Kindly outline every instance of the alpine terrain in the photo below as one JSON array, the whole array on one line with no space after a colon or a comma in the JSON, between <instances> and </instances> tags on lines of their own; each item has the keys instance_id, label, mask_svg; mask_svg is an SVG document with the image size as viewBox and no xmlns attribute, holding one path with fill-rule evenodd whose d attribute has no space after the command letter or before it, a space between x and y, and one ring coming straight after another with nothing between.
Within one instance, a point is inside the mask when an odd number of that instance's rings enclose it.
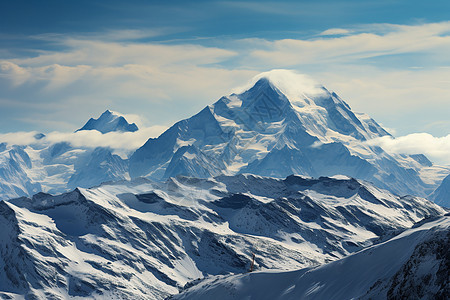
<instances>
[{"instance_id":1,"label":"alpine terrain","mask_svg":"<svg viewBox=\"0 0 450 300\"><path fill-rule=\"evenodd\" d=\"M273 272L265 271L229 276L211 277L172 299L215 299L219 300L244 299L447 299L450 293L449 268L450 260L448 252L450 245L450 215L445 215L422 223L383 243L365 249L357 253L336 261L314 268L307 268L292 272Z\"/></svg>"},{"instance_id":2,"label":"alpine terrain","mask_svg":"<svg viewBox=\"0 0 450 300\"><path fill-rule=\"evenodd\" d=\"M43 134L36 134L28 145L0 144L0 299L165 299L170 296L179 299L405 299L409 298L444 299L449 289L448 273L449 213L449 168L435 165L422 154L392 154L375 145L374 139L392 136L368 115L353 112L339 96L305 76L281 70L260 74L250 85L202 109L198 114L176 123L160 135L128 153L108 147L77 146L72 141L55 142ZM99 118L90 120L69 137L92 136L118 138L145 132L119 114L107 110Z\"/></svg>"},{"instance_id":3,"label":"alpine terrain","mask_svg":"<svg viewBox=\"0 0 450 300\"><path fill-rule=\"evenodd\" d=\"M296 176L279 179L249 175L222 176L206 179L183 177L171 178L164 182L154 182L144 179L111 183L88 189L78 188L71 192L56 196L40 193L30 198L25 197L0 202L0 270L0 295L4 298L63 299L74 297L145 299L162 299L207 276L248 272L254 254L254 270L292 270L315 266L339 259L384 240L412 226L421 219L438 217L444 213L444 209L422 198L396 196L369 183L345 177L312 179Z\"/></svg>"},{"instance_id":4,"label":"alpine terrain","mask_svg":"<svg viewBox=\"0 0 450 300\"><path fill-rule=\"evenodd\" d=\"M450 175L449 175L443 179L441 183L435 191L429 196L430 200L432 200L436 203L442 206L449 207L450 207Z\"/></svg>"},{"instance_id":5,"label":"alpine terrain","mask_svg":"<svg viewBox=\"0 0 450 300\"><path fill-rule=\"evenodd\" d=\"M105 148L74 147L70 142L45 143L45 134L36 135L36 142L26 146L1 144L0 149L0 199L32 195L37 192L56 193L66 192L76 187L90 187L106 181L145 177L154 180L163 180L178 175L206 178L213 176L246 173L282 178L294 174L314 177L344 175L369 181L398 195L428 196L450 172L448 167L433 165L423 154L403 155L388 153L378 146L373 146L370 140L391 135L366 114L354 113L339 96L305 76L282 70L275 70L258 76L251 85L234 94L222 98L190 118L178 122L156 138L151 138L128 158L114 154L114 149ZM90 119L77 133L92 129L105 134L112 132L133 132L138 130L137 125L128 123L124 117L107 110L97 119ZM450 206L445 199L440 205Z\"/></svg>"},{"instance_id":6,"label":"alpine terrain","mask_svg":"<svg viewBox=\"0 0 450 300\"><path fill-rule=\"evenodd\" d=\"M156 139L151 138L130 157L130 177L144 176L155 179L163 179L180 174L203 178L223 174L250 173L266 176L283 177L293 174L297 174L315 177L343 174L352 177L370 181L379 186L401 195L409 194L425 196L432 192L445 175L449 173L449 169L436 167L423 155L405 155L389 154L379 147L370 145L369 140L390 134L367 115L354 113L346 103L337 95L306 77L283 70L275 70L261 75L255 79L256 83L241 93L223 97L191 118L178 122Z\"/></svg>"},{"instance_id":7,"label":"alpine terrain","mask_svg":"<svg viewBox=\"0 0 450 300\"><path fill-rule=\"evenodd\" d=\"M128 161L115 154L113 149L105 147L76 147L67 142L61 142L53 143L45 141L45 134L37 134L35 143L25 146L0 144L0 200L22 196L30 196L42 191L50 193L61 193L77 187L89 187L113 180L130 179L128 172ZM96 130L103 133L115 131L121 132L137 130L137 125L128 123L123 117L106 110L97 120L92 119L76 132L87 130Z\"/></svg>"}]
</instances>

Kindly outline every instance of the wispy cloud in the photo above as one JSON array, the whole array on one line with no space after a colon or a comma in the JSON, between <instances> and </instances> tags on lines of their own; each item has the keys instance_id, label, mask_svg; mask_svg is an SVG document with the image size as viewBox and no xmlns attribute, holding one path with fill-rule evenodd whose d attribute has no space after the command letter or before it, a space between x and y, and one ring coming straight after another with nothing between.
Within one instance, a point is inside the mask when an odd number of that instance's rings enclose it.
<instances>
[{"instance_id":1,"label":"wispy cloud","mask_svg":"<svg viewBox=\"0 0 450 300\"><path fill-rule=\"evenodd\" d=\"M64 121L71 119L74 129L88 118L108 108L143 115L154 125L158 124L169 125L178 119L186 117L208 104L213 99L228 91L229 87L252 77L257 72L242 70L229 70L215 65L238 54L231 50L191 44L175 45L166 45L151 43L121 42L83 40L64 38L58 42L64 46L64 50L43 52L36 56L0 61L0 86L4 98L15 99L10 103L8 117L14 116L18 120L27 117L36 122L51 115ZM4 123L0 122L3 130L13 122ZM54 107L48 107L45 103L55 103ZM37 128L46 128L51 130L51 126L41 126ZM27 106L36 108L31 110Z\"/></svg>"},{"instance_id":2,"label":"wispy cloud","mask_svg":"<svg viewBox=\"0 0 450 300\"><path fill-rule=\"evenodd\" d=\"M250 56L261 64L270 64L280 66L289 66L303 64L310 64L311 62L332 63L354 63L362 59L398 54L415 53L442 54L437 58L448 62L449 58L443 54L450 50L450 35L448 35L450 28L450 22L442 22L444 23L426 24L410 26L385 24L382 28L389 31L381 33L374 31L359 32L354 34L337 37L322 37L310 40L286 39L274 41L268 44L266 49L257 49L251 52ZM336 32L337 29L332 29L331 32ZM341 32L346 29L338 29ZM373 30L379 29L374 26Z\"/></svg>"},{"instance_id":3,"label":"wispy cloud","mask_svg":"<svg viewBox=\"0 0 450 300\"><path fill-rule=\"evenodd\" d=\"M49 51L43 52L39 55L34 57L15 59L9 61L19 65L24 65L32 67L45 66L57 64L72 66L80 65L101 66L112 66L128 64L150 64L157 66L180 64L207 64L219 62L232 56L238 55L234 51L213 47L206 47L194 44L174 45L166 45L154 43L138 43L134 42L122 43L105 40L87 39L78 39L70 37L60 39L58 43L66 48L61 51Z\"/></svg>"},{"instance_id":4,"label":"wispy cloud","mask_svg":"<svg viewBox=\"0 0 450 300\"><path fill-rule=\"evenodd\" d=\"M351 31L347 29L339 28L331 28L333 29L328 29L320 33L319 35L323 36L338 35L347 35L351 33Z\"/></svg>"}]
</instances>

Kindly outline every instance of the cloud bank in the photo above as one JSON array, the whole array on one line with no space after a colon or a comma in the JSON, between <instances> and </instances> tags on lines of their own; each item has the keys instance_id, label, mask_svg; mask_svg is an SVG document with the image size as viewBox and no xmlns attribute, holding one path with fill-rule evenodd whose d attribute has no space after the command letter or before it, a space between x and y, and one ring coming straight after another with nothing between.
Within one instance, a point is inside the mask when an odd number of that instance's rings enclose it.
<instances>
[{"instance_id":1,"label":"cloud bank","mask_svg":"<svg viewBox=\"0 0 450 300\"><path fill-rule=\"evenodd\" d=\"M86 148L106 147L117 150L126 150L131 151L136 149L143 145L148 139L159 136L162 132L166 130L167 126L153 126L146 128L142 128L135 132L111 132L104 134L96 130L87 130L75 132L60 132L54 131L49 133L44 137L40 139L36 138L37 131L29 132L17 132L4 134L0 134L0 143L5 143L12 145L26 146L35 144L44 146L50 144L62 142L67 142L75 147Z\"/></svg>"},{"instance_id":2,"label":"cloud bank","mask_svg":"<svg viewBox=\"0 0 450 300\"><path fill-rule=\"evenodd\" d=\"M434 162L440 164L450 165L450 134L442 137L435 137L427 133L415 133L395 138L386 136L368 141L369 144L379 146L389 152L403 154L424 154Z\"/></svg>"}]
</instances>

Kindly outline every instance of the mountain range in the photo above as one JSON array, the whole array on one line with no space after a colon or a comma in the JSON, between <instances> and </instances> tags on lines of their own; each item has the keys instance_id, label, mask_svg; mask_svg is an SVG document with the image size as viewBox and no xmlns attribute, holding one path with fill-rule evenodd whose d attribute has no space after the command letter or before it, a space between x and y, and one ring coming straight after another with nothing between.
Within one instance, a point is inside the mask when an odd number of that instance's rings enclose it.
<instances>
[{"instance_id":1,"label":"mountain range","mask_svg":"<svg viewBox=\"0 0 450 300\"><path fill-rule=\"evenodd\" d=\"M115 182L88 189L78 188L70 192L55 196L43 193L0 202L0 291L1 298L62 299L73 297L110 299L160 299L176 294L204 277L248 272L255 254L254 270L293 270L316 266L339 259L394 236L425 218L434 218L446 213L443 208L423 198L396 196L369 183L345 177L312 179L293 175L283 179L240 174L206 179L179 176L163 182L154 182L143 178L130 181Z\"/></svg>"},{"instance_id":2,"label":"mountain range","mask_svg":"<svg viewBox=\"0 0 450 300\"><path fill-rule=\"evenodd\" d=\"M126 155L118 149L78 144L69 140L55 142L44 134L34 134L33 142L26 145L0 144L0 278L0 299L162 299L173 297L177 299L304 299L405 299L409 298L444 299L449 289L448 277L449 207L450 168L435 165L422 154L394 154L374 145L373 140L393 136L368 115L354 112L338 95L305 76L276 69L258 76L248 85L206 107L194 116L176 123L156 138L150 138L142 146ZM117 113L108 110L69 135L73 137L89 135L107 138L119 138L144 132Z\"/></svg>"},{"instance_id":3,"label":"mountain range","mask_svg":"<svg viewBox=\"0 0 450 300\"><path fill-rule=\"evenodd\" d=\"M450 214L420 224L385 242L367 248L359 252L336 261L331 262L318 267L306 268L291 272L281 271L263 271L251 273L227 276L216 276L208 278L171 299L194 299L198 300L207 299L227 300L238 299L447 299L450 293L448 249L450 245Z\"/></svg>"},{"instance_id":4,"label":"mountain range","mask_svg":"<svg viewBox=\"0 0 450 300\"><path fill-rule=\"evenodd\" d=\"M320 85L284 71L274 71L267 73L263 73L250 88L241 93L223 97L191 118L178 122L157 138L151 138L130 157L130 177L144 176L155 179L164 179L179 174L200 177L207 177L222 174L251 173L265 176L284 177L294 173L314 177L341 174L370 181L381 187L401 195L409 194L426 196L434 190L448 168L444 168L439 177L432 177L437 167L433 165L424 155L400 155L385 152L381 147L370 145L367 141L372 139L391 135L366 114L354 114L350 108L339 96Z\"/></svg>"},{"instance_id":5,"label":"mountain range","mask_svg":"<svg viewBox=\"0 0 450 300\"><path fill-rule=\"evenodd\" d=\"M423 154L407 155L388 153L378 146L371 145L368 140L391 135L366 114L354 113L338 95L306 77L281 70L260 74L249 87L240 92L223 97L194 116L176 123L157 138L151 138L127 158L116 155L114 149L106 148L73 147L69 142L23 146L6 145L0 146L0 198L5 199L20 196L30 196L37 192L61 193L77 187L91 187L106 181L145 177L154 180L163 180L178 175L206 178L213 176L246 173L282 178L294 174L314 177L344 175L369 181L398 195L408 194L425 197L434 192L442 181L450 172L448 167L433 165ZM128 123L124 117L106 110L98 119L91 119L77 131L94 130L104 133L115 131L122 132L133 132L138 129L136 125ZM450 198L435 191L436 201L445 206L450 206Z\"/></svg>"}]
</instances>

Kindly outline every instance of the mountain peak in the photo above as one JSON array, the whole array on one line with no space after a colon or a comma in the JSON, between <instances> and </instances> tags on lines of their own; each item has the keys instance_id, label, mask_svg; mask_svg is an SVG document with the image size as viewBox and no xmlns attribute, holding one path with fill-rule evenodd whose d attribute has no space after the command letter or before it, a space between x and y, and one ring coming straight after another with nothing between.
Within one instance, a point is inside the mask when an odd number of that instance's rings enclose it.
<instances>
[{"instance_id":1,"label":"mountain peak","mask_svg":"<svg viewBox=\"0 0 450 300\"><path fill-rule=\"evenodd\" d=\"M86 130L96 130L104 134L105 133L117 131L122 132L134 132L138 130L137 124L133 123L131 124L127 122L127 120L119 113L108 110L102 113L100 117L96 119L91 118L84 126L75 132Z\"/></svg>"},{"instance_id":2,"label":"mountain peak","mask_svg":"<svg viewBox=\"0 0 450 300\"><path fill-rule=\"evenodd\" d=\"M251 80L249 84L237 90L237 93L241 93L250 89L255 86L262 85L264 84L277 89L289 99L294 105L299 102L302 107L304 104L304 98L310 96L314 97L326 95L330 93L319 83L307 75L298 73L294 71L281 69L277 69L261 73L257 75Z\"/></svg>"},{"instance_id":3,"label":"mountain peak","mask_svg":"<svg viewBox=\"0 0 450 300\"><path fill-rule=\"evenodd\" d=\"M221 101L228 103L225 109L242 110L253 119L270 123L279 122L285 119L295 119L296 123L300 123L307 133L318 138L323 143L334 142L337 135L341 140L356 139L361 141L389 134L369 117L362 117L352 112L350 106L335 93L328 90L321 84L307 75L288 70L277 69L256 75L248 85L237 90L231 95ZM259 120L257 116L264 116L263 120ZM240 119L246 118L239 115Z\"/></svg>"},{"instance_id":4,"label":"mountain peak","mask_svg":"<svg viewBox=\"0 0 450 300\"><path fill-rule=\"evenodd\" d=\"M118 115L118 114L113 112L108 109L104 112L103 112L101 116L103 116L106 115L104 116L111 115Z\"/></svg>"}]
</instances>

